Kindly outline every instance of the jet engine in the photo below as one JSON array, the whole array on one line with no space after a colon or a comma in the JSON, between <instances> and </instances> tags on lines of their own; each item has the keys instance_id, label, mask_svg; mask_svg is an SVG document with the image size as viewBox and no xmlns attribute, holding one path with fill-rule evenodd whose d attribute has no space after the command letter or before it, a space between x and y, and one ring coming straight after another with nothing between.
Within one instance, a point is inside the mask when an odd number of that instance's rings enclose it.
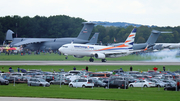
<instances>
[{"instance_id":1,"label":"jet engine","mask_svg":"<svg viewBox=\"0 0 180 101\"><path fill-rule=\"evenodd\" d=\"M78 58L83 58L84 56L73 55L73 57Z\"/></svg>"},{"instance_id":2,"label":"jet engine","mask_svg":"<svg viewBox=\"0 0 180 101\"><path fill-rule=\"evenodd\" d=\"M95 53L95 56L93 57L100 59L105 59L105 54L99 53Z\"/></svg>"}]
</instances>

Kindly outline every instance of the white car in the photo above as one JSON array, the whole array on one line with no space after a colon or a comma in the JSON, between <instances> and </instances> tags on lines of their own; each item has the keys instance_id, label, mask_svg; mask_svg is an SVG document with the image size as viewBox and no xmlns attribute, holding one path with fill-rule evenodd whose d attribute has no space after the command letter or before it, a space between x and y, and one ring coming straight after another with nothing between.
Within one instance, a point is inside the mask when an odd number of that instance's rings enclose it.
<instances>
[{"instance_id":1,"label":"white car","mask_svg":"<svg viewBox=\"0 0 180 101\"><path fill-rule=\"evenodd\" d=\"M132 83L129 84L129 87L155 87L156 86L155 83L147 80L137 80L136 82Z\"/></svg>"},{"instance_id":2,"label":"white car","mask_svg":"<svg viewBox=\"0 0 180 101\"><path fill-rule=\"evenodd\" d=\"M76 80L77 79L81 77L78 75L70 75L65 77L68 78L72 81Z\"/></svg>"},{"instance_id":3,"label":"white car","mask_svg":"<svg viewBox=\"0 0 180 101\"><path fill-rule=\"evenodd\" d=\"M91 80L93 79L84 78L80 78L78 79L77 79L69 83L69 87L84 87L82 88L89 87L93 87L94 85L93 81Z\"/></svg>"}]
</instances>

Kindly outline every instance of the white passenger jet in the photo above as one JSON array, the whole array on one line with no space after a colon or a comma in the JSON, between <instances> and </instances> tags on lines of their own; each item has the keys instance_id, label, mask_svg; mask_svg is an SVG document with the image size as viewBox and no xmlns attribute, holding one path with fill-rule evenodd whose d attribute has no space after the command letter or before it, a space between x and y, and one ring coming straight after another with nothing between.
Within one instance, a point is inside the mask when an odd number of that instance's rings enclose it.
<instances>
[{"instance_id":1,"label":"white passenger jet","mask_svg":"<svg viewBox=\"0 0 180 101\"><path fill-rule=\"evenodd\" d=\"M124 43L125 44L122 44L118 46L114 47L110 46L92 45L82 44L73 44L73 42L70 44L66 44L59 48L59 51L65 55L68 56L68 55L72 55L77 58L83 58L85 56L90 57L89 61L92 62L94 61L93 57L100 59L102 59L102 62L106 62L106 59L104 58L110 57L108 58L113 58L117 57L126 56L134 52L136 52L132 49L133 47L133 45L136 33L136 28L134 28Z\"/></svg>"}]
</instances>

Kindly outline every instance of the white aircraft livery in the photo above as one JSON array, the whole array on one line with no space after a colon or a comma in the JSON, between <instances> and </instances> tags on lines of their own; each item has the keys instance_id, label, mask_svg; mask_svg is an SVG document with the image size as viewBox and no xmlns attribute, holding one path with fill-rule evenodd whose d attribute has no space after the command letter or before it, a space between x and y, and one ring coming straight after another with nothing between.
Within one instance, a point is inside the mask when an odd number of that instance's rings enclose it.
<instances>
[{"instance_id":1,"label":"white aircraft livery","mask_svg":"<svg viewBox=\"0 0 180 101\"><path fill-rule=\"evenodd\" d=\"M136 28L134 28L124 43L125 44L122 44L118 46L114 47L110 46L92 45L82 44L73 44L73 42L70 44L66 44L59 48L59 51L65 55L68 56L68 55L72 55L77 58L83 58L85 56L90 57L89 61L92 62L94 61L93 57L100 59L102 59L102 62L106 62L106 59L104 58L112 58L124 56L128 55L136 51L133 50L133 45L136 33ZM137 49L136 52L138 51Z\"/></svg>"}]
</instances>

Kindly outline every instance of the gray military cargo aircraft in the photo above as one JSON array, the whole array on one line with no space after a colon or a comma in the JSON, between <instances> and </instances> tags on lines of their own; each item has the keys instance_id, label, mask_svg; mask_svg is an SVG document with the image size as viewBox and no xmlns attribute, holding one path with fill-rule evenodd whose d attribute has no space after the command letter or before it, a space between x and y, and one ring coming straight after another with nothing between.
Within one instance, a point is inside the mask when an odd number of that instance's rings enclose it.
<instances>
[{"instance_id":1,"label":"gray military cargo aircraft","mask_svg":"<svg viewBox=\"0 0 180 101\"><path fill-rule=\"evenodd\" d=\"M13 34L16 34L13 31L9 30L7 31L6 36L6 41L13 41L10 43L10 47L13 47L22 46L24 50L27 49L36 51L37 50L58 50L59 48L60 47L65 44L70 43L73 41L73 43L79 43L83 44L90 43L88 40L91 33L94 27L95 23L87 22L83 22L84 26L80 32L78 36L79 37L73 38L13 38Z\"/></svg>"},{"instance_id":2,"label":"gray military cargo aircraft","mask_svg":"<svg viewBox=\"0 0 180 101\"><path fill-rule=\"evenodd\" d=\"M161 33L171 33L173 32L163 31L152 30L150 35L148 39L145 43L141 43L135 44L134 42L133 46L133 50L137 50L144 49L148 46L148 49L153 49L153 46L155 46L155 42L156 42L158 38ZM121 44L111 44L113 45L109 45L112 46L117 46Z\"/></svg>"}]
</instances>

